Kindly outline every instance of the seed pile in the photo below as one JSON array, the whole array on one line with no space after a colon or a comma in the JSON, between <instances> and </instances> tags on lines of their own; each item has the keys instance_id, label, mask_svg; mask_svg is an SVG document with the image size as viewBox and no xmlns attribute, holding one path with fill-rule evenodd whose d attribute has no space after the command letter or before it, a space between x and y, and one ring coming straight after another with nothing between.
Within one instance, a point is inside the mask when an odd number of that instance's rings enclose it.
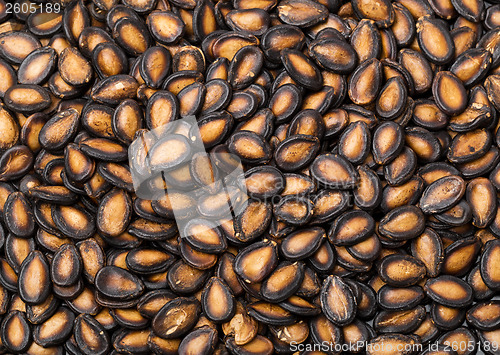
<instances>
[{"instance_id":1,"label":"seed pile","mask_svg":"<svg viewBox=\"0 0 500 355\"><path fill-rule=\"evenodd\" d=\"M314 344L330 344L327 353L420 354L500 354L500 122L500 5L476 0L207 0L62 0L61 12L30 11L29 0L16 0L17 7L0 0L0 348L3 353L66 354L313 354ZM138 139L146 148L130 158L148 175L147 187L168 191L162 198L143 199L134 188L127 149ZM209 155L191 152L192 128L181 124L173 132L168 123L194 115L199 123L199 138ZM239 186L223 187L217 178L238 166L237 156L245 167ZM219 218L226 202L231 204L234 218ZM181 239L175 218L188 220ZM183 191L198 190L196 198L187 198Z\"/></svg>"}]
</instances>

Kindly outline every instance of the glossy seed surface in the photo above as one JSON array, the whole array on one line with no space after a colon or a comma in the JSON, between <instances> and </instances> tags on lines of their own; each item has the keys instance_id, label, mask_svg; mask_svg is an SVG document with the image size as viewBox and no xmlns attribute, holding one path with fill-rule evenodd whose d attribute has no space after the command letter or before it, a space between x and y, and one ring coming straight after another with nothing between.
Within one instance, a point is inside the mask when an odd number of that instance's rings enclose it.
<instances>
[{"instance_id":1,"label":"glossy seed surface","mask_svg":"<svg viewBox=\"0 0 500 355\"><path fill-rule=\"evenodd\" d=\"M497 355L500 342L500 194L500 7L497 0L71 0L0 0L0 295L0 353L17 354L392 354Z\"/></svg>"}]
</instances>

